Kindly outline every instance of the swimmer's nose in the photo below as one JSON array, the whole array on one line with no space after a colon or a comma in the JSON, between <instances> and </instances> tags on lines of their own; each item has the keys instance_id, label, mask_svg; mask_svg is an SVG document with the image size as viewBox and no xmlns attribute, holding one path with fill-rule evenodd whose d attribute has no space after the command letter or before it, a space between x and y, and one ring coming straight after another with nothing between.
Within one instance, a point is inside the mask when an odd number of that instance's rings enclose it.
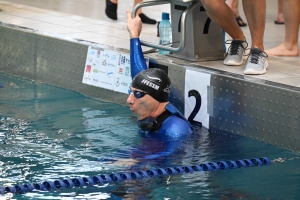
<instances>
[{"instance_id":1,"label":"swimmer's nose","mask_svg":"<svg viewBox=\"0 0 300 200\"><path fill-rule=\"evenodd\" d=\"M130 104L134 103L133 102L133 98L134 100L133 95L134 94L130 93L127 99L127 103Z\"/></svg>"}]
</instances>

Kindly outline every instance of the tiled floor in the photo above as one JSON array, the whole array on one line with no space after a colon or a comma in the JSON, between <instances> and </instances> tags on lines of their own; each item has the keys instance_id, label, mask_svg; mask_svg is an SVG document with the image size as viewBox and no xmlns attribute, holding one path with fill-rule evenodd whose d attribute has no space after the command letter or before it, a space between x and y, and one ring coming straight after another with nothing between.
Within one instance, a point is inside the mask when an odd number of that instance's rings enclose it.
<instances>
[{"instance_id":1,"label":"tiled floor","mask_svg":"<svg viewBox=\"0 0 300 200\"><path fill-rule=\"evenodd\" d=\"M82 39L119 48L129 49L129 35L127 31L126 24L127 19L125 14L126 10L132 10L133 0L124 0L119 2L118 9L118 21L113 21L107 18L104 12L105 4L105 0L50 0L9 0L5 1L0 1L0 22L18 25L54 34L57 34L63 37ZM268 57L269 66L266 74L257 76L255 78L267 80L285 84L293 86L300 87L300 61L299 57L286 57L284 58ZM272 22L276 19L277 6L274 0L267 0L267 14L266 27L264 39L266 49L276 46L284 39L284 25L276 25ZM224 66L221 61L215 61L211 62L202 62L200 64L213 68L243 75L244 66L234 67ZM156 35L156 25L143 25L143 29L141 39L151 42L158 42ZM150 17L160 20L161 12L170 10L169 5L161 5L159 6L143 8L143 11ZM250 43L250 34L247 26L243 30L248 41ZM241 18L245 19L244 14Z\"/></svg>"}]
</instances>

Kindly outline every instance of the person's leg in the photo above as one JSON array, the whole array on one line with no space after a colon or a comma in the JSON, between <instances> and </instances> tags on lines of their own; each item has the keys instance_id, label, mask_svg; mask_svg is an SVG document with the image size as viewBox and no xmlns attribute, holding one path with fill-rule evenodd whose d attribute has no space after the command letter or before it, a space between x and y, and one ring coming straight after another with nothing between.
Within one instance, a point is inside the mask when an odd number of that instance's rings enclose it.
<instances>
[{"instance_id":1,"label":"person's leg","mask_svg":"<svg viewBox=\"0 0 300 200\"><path fill-rule=\"evenodd\" d=\"M142 23L149 24L155 24L157 23L156 20L152 19L148 17L144 14L142 12L142 8L140 8L137 12L137 13L141 19ZM142 0L134 0L134 6L144 1Z\"/></svg>"},{"instance_id":2,"label":"person's leg","mask_svg":"<svg viewBox=\"0 0 300 200\"><path fill-rule=\"evenodd\" d=\"M236 22L234 14L230 7L226 4L224 0L202 0L203 5L208 15L211 19L213 21L217 24L224 30L235 40L244 40L244 35L242 31Z\"/></svg>"},{"instance_id":3,"label":"person's leg","mask_svg":"<svg viewBox=\"0 0 300 200\"><path fill-rule=\"evenodd\" d=\"M236 18L237 17L239 16L238 4L238 0L229 0L228 3L228 5L232 10Z\"/></svg>"},{"instance_id":4,"label":"person's leg","mask_svg":"<svg viewBox=\"0 0 300 200\"><path fill-rule=\"evenodd\" d=\"M248 57L248 61L244 70L244 74L253 75L266 73L266 71L268 64L267 59L268 55L264 51L264 47L263 40L265 27L266 13L266 0L243 0L243 4L244 12L246 16L248 23L252 40L251 49Z\"/></svg>"},{"instance_id":5,"label":"person's leg","mask_svg":"<svg viewBox=\"0 0 300 200\"><path fill-rule=\"evenodd\" d=\"M243 0L243 7L245 15L247 19L250 31L252 42L252 43L251 47L255 47L255 46L262 50L264 50L263 40L265 27L266 13L266 0Z\"/></svg>"},{"instance_id":6,"label":"person's leg","mask_svg":"<svg viewBox=\"0 0 300 200\"><path fill-rule=\"evenodd\" d=\"M276 24L284 24L284 20L283 9L283 0L278 0L277 5L278 3L277 15L277 19L273 22Z\"/></svg>"},{"instance_id":7,"label":"person's leg","mask_svg":"<svg viewBox=\"0 0 300 200\"><path fill-rule=\"evenodd\" d=\"M278 46L266 51L269 55L280 56L298 56L299 54L298 39L299 26L300 8L300 4L299 0L285 0L283 3L283 12L285 20L285 38L283 42Z\"/></svg>"},{"instance_id":8,"label":"person's leg","mask_svg":"<svg viewBox=\"0 0 300 200\"><path fill-rule=\"evenodd\" d=\"M240 27L247 26L247 25L241 18L239 12L239 0L229 0L228 3L228 5L232 10L235 16L236 20L236 21Z\"/></svg>"},{"instance_id":9,"label":"person's leg","mask_svg":"<svg viewBox=\"0 0 300 200\"><path fill-rule=\"evenodd\" d=\"M106 0L106 4L105 13L110 19L117 20L117 8L118 0Z\"/></svg>"},{"instance_id":10,"label":"person's leg","mask_svg":"<svg viewBox=\"0 0 300 200\"><path fill-rule=\"evenodd\" d=\"M230 7L226 4L224 0L202 0L202 3L207 13L207 14L211 19L213 21L232 37L233 41L226 41L227 44L231 44L227 51L226 58L225 58L223 63L226 65L239 65L243 64L243 56L246 46L247 48L247 44L245 41L244 35L241 29L236 22L234 14Z\"/></svg>"}]
</instances>

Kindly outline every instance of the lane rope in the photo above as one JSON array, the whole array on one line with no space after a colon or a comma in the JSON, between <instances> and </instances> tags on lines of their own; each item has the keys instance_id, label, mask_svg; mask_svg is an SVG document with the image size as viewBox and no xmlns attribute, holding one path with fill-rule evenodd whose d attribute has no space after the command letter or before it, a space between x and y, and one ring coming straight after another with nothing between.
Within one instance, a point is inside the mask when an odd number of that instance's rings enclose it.
<instances>
[{"instance_id":1,"label":"lane rope","mask_svg":"<svg viewBox=\"0 0 300 200\"><path fill-rule=\"evenodd\" d=\"M137 171L138 172L126 172L107 174L96 175L91 177L82 177L70 179L65 179L50 181L45 181L41 183L37 183L21 184L13 186L0 186L0 194L13 193L25 194L24 193L49 190L69 189L79 187L90 186L118 182L128 180L156 177L160 176L173 175L203 171L211 171L222 170L235 169L245 167L263 166L266 165L271 164L271 162L268 158L264 157L258 158L236 160L234 161L232 160L215 162L211 162L203 163L198 165L186 166L181 167L181 166L154 169Z\"/></svg>"}]
</instances>

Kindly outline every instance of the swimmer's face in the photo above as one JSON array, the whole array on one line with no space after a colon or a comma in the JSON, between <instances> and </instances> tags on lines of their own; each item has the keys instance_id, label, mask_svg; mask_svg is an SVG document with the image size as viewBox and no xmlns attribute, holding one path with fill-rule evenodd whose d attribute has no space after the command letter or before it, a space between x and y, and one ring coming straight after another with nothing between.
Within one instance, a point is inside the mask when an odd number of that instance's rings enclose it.
<instances>
[{"instance_id":1,"label":"swimmer's face","mask_svg":"<svg viewBox=\"0 0 300 200\"><path fill-rule=\"evenodd\" d=\"M131 92L128 97L127 102L130 106L130 110L137 115L138 120L141 120L146 118L150 116L156 109L159 103L159 102L146 93L142 91L132 87L130 87Z\"/></svg>"}]
</instances>

